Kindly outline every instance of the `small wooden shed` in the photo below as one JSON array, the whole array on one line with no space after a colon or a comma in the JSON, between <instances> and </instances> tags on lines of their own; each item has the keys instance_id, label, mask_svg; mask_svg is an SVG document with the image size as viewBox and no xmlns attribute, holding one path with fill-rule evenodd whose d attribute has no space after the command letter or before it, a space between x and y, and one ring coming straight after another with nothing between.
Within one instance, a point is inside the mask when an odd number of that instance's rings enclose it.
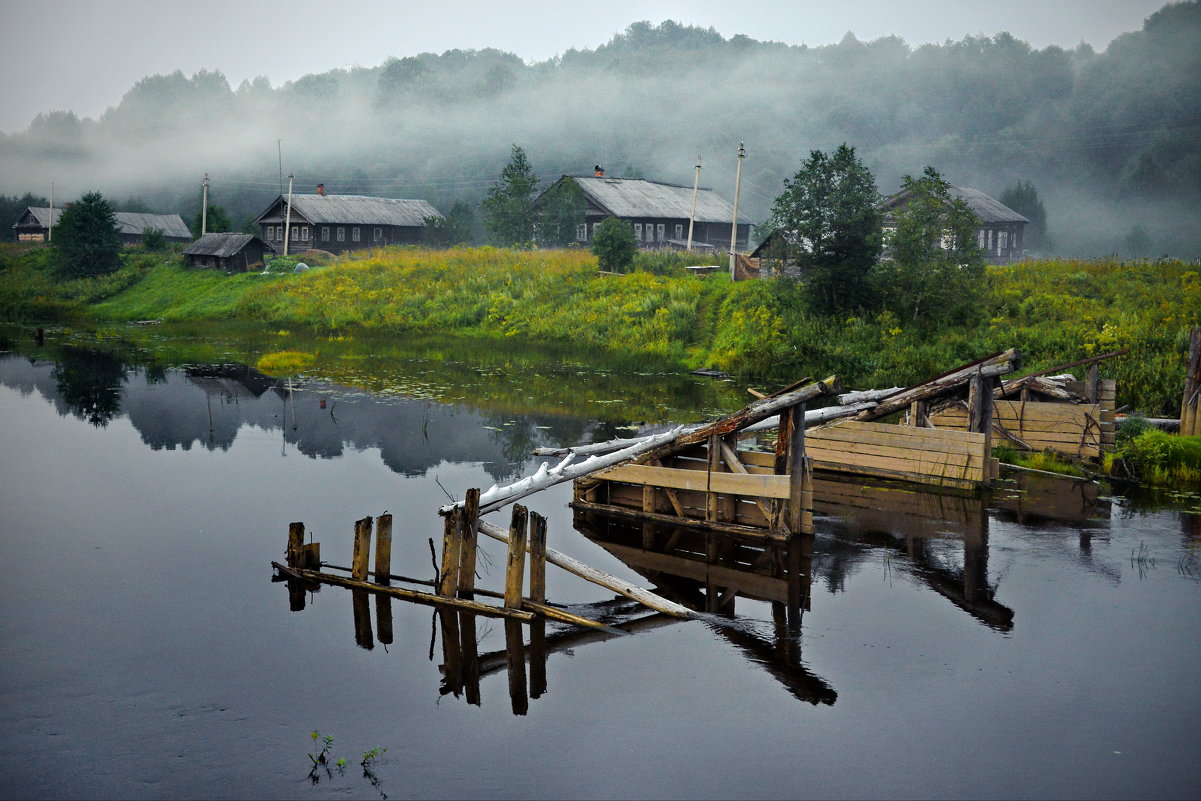
<instances>
[{"instance_id":1,"label":"small wooden shed","mask_svg":"<svg viewBox=\"0 0 1201 801\"><path fill-rule=\"evenodd\" d=\"M265 252L275 252L272 248L257 236L251 234L233 233L210 233L202 236L183 250L185 262L188 266L220 269L232 272L242 272L253 266L261 266Z\"/></svg>"}]
</instances>

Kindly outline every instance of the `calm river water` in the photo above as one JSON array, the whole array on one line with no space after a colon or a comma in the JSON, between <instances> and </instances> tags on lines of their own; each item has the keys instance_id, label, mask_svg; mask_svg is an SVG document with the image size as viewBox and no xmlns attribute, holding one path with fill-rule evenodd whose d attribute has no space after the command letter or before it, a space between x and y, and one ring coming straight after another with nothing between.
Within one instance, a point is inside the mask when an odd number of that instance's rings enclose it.
<instances>
[{"instance_id":1,"label":"calm river water","mask_svg":"<svg viewBox=\"0 0 1201 801\"><path fill-rule=\"evenodd\" d=\"M453 679L456 658L433 609L399 602L366 605L338 586L291 597L286 583L272 583L271 561L282 560L289 521L303 521L329 562L349 565L353 520L390 511L395 517L393 572L432 577L429 539L441 540L440 502L534 469L531 447L608 438L640 426L698 419L745 403L744 386L630 366L600 367L576 356L430 346L322 344L315 368L291 386L244 365L268 346L194 332L82 332L51 328L39 348L26 328L0 330L0 539L6 572L0 590L0 798L441 798L1090 797L1198 798L1201 786L1201 499L1188 493L1135 499L1083 482L1007 478L982 501L853 485L866 504L845 501L846 485L819 485L816 547L800 625L780 622L785 580L763 579L736 545L572 515L566 484L528 500L549 519L549 545L602 569L712 612L704 620L673 622L614 602L612 593L550 567L548 597L612 621L636 619L634 636L603 638L548 626L546 652L507 662L505 624L475 620L478 699ZM503 582L504 547L485 540L479 585L499 590ZM312 731L334 737L330 755L347 759L346 768L311 771ZM366 773L359 764L363 751L387 748Z\"/></svg>"}]
</instances>

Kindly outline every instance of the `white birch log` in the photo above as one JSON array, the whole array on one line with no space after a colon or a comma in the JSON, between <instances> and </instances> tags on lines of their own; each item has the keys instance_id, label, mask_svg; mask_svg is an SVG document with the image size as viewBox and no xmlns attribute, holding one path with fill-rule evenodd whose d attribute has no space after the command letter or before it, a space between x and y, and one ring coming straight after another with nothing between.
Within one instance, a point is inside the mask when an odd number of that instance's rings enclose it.
<instances>
[{"instance_id":1,"label":"white birch log","mask_svg":"<svg viewBox=\"0 0 1201 801\"><path fill-rule=\"evenodd\" d=\"M852 415L865 410L873 408L878 405L875 401L867 401L847 405L826 407L820 409L806 410L804 418L805 428L811 427L830 420ZM779 416L777 415L746 427L738 433L742 434L751 433L778 428L779 424Z\"/></svg>"},{"instance_id":2,"label":"white birch log","mask_svg":"<svg viewBox=\"0 0 1201 801\"><path fill-rule=\"evenodd\" d=\"M675 617L688 619L698 617L693 611L681 605L664 598L644 588L639 587L615 576L593 568L574 558L548 547L545 552L547 561L589 581L611 590L655 610ZM477 529L487 536L507 544L509 540L505 529L480 519Z\"/></svg>"},{"instance_id":3,"label":"white birch log","mask_svg":"<svg viewBox=\"0 0 1201 801\"><path fill-rule=\"evenodd\" d=\"M837 400L838 404L842 405L846 405L870 401L876 401L902 391L906 388L903 387L893 387L891 388L854 391L838 395Z\"/></svg>"}]
</instances>

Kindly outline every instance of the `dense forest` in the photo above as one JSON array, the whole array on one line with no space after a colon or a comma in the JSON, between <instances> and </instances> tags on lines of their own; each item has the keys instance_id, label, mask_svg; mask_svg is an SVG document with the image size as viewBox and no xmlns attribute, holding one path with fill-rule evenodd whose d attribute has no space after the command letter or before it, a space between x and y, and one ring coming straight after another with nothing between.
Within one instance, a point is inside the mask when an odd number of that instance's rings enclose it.
<instances>
[{"instance_id":1,"label":"dense forest","mask_svg":"<svg viewBox=\"0 0 1201 801\"><path fill-rule=\"evenodd\" d=\"M96 120L57 110L39 115L25 131L0 135L0 212L20 205L21 195L46 196L53 180L60 200L98 189L124 210L177 211L190 221L198 210L201 175L210 174L213 202L228 208L237 226L266 206L288 173L296 174L297 191L310 191L320 181L332 192L425 198L444 210L459 201L476 208L517 142L524 148L543 183L602 164L612 174L690 184L695 156L703 155L702 183L732 197L737 143L746 142L742 203L751 218L764 219L773 199L811 150L853 144L885 194L898 190L902 176L933 165L953 184L977 187L996 196L1021 183L1034 186L1045 205L1049 238L1043 251L1087 256L1127 252L1134 242L1144 255L1201 256L1201 19L1201 1L1169 4L1098 53L1091 46L1035 48L1005 33L913 47L892 36L864 43L850 33L838 44L818 47L792 46L673 23L635 23L595 50L569 50L550 60L527 63L516 55L489 49L393 58L376 67L316 73L274 88L262 77L233 88L219 71L149 76Z\"/></svg>"}]
</instances>

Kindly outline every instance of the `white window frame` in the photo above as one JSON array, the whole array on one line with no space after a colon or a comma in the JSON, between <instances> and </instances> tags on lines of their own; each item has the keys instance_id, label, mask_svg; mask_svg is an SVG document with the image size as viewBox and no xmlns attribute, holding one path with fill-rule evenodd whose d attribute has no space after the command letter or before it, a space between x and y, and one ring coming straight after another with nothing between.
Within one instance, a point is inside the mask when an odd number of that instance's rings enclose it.
<instances>
[{"instance_id":1,"label":"white window frame","mask_svg":"<svg viewBox=\"0 0 1201 801\"><path fill-rule=\"evenodd\" d=\"M998 231L998 251L1004 251L1008 246L1008 231Z\"/></svg>"},{"instance_id":2,"label":"white window frame","mask_svg":"<svg viewBox=\"0 0 1201 801\"><path fill-rule=\"evenodd\" d=\"M345 242L345 228L340 226L336 230L336 241L341 242Z\"/></svg>"},{"instance_id":3,"label":"white window frame","mask_svg":"<svg viewBox=\"0 0 1201 801\"><path fill-rule=\"evenodd\" d=\"M321 231L321 241L326 242L330 241L330 231L329 226L322 226Z\"/></svg>"},{"instance_id":4,"label":"white window frame","mask_svg":"<svg viewBox=\"0 0 1201 801\"><path fill-rule=\"evenodd\" d=\"M382 241L383 235L382 227L375 227L373 233L373 237L375 242Z\"/></svg>"},{"instance_id":5,"label":"white window frame","mask_svg":"<svg viewBox=\"0 0 1201 801\"><path fill-rule=\"evenodd\" d=\"M587 223L586 223L576 225L576 240L582 242L587 241Z\"/></svg>"},{"instance_id":6,"label":"white window frame","mask_svg":"<svg viewBox=\"0 0 1201 801\"><path fill-rule=\"evenodd\" d=\"M299 227L292 227L290 230L290 237L292 242L298 242L300 238L300 231Z\"/></svg>"},{"instance_id":7,"label":"white window frame","mask_svg":"<svg viewBox=\"0 0 1201 801\"><path fill-rule=\"evenodd\" d=\"M361 230L359 226L354 226L351 230L351 242L357 242L361 241Z\"/></svg>"},{"instance_id":8,"label":"white window frame","mask_svg":"<svg viewBox=\"0 0 1201 801\"><path fill-rule=\"evenodd\" d=\"M638 241L642 241L643 231L643 227L642 223L637 222L633 223L634 234L634 238Z\"/></svg>"},{"instance_id":9,"label":"white window frame","mask_svg":"<svg viewBox=\"0 0 1201 801\"><path fill-rule=\"evenodd\" d=\"M675 224L675 239L680 240L684 239L684 228L683 224Z\"/></svg>"},{"instance_id":10,"label":"white window frame","mask_svg":"<svg viewBox=\"0 0 1201 801\"><path fill-rule=\"evenodd\" d=\"M659 242L663 242L666 237L666 224L660 223L656 225L656 240Z\"/></svg>"}]
</instances>

